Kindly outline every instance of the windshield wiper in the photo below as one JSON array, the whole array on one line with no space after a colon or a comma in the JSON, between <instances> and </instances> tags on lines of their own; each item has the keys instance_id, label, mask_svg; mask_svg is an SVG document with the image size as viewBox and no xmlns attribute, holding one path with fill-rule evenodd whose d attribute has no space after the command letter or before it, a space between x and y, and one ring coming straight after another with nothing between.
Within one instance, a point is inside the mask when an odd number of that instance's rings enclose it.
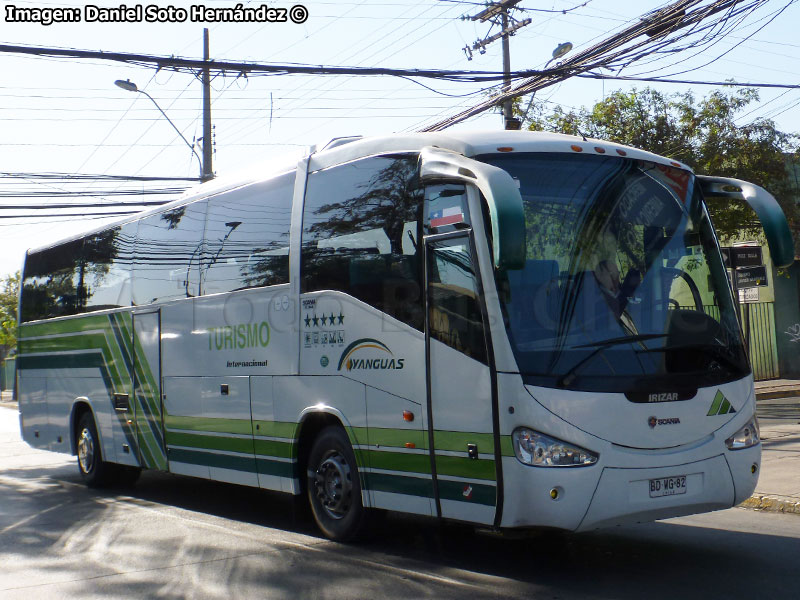
<instances>
[{"instance_id":1,"label":"windshield wiper","mask_svg":"<svg viewBox=\"0 0 800 600\"><path fill-rule=\"evenodd\" d=\"M572 346L571 348L585 348L596 347L593 351L573 366L562 376L557 381L558 387L565 387L571 384L575 378L578 369L609 347L621 344L639 342L647 340L666 337L666 334L638 334L636 335L624 336L591 343ZM645 351L650 351L643 344Z\"/></svg>"}]
</instances>

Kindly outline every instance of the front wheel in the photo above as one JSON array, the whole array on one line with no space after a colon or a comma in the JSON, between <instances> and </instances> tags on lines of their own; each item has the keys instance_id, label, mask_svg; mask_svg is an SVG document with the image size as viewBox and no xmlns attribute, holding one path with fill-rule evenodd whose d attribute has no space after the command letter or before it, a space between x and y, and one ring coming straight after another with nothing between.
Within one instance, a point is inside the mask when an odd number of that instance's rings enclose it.
<instances>
[{"instance_id":1,"label":"front wheel","mask_svg":"<svg viewBox=\"0 0 800 600\"><path fill-rule=\"evenodd\" d=\"M338 426L331 426L324 429L315 440L310 453L307 472L308 480L307 490L310 504L315 521L325 536L336 541L347 541L355 538L365 529L366 513L361 501L361 487L354 453L344 430Z\"/></svg>"},{"instance_id":2,"label":"front wheel","mask_svg":"<svg viewBox=\"0 0 800 600\"><path fill-rule=\"evenodd\" d=\"M92 413L86 412L80 418L77 430L77 456L80 475L88 487L106 487L116 482L116 472L113 465L103 461L99 438Z\"/></svg>"}]
</instances>

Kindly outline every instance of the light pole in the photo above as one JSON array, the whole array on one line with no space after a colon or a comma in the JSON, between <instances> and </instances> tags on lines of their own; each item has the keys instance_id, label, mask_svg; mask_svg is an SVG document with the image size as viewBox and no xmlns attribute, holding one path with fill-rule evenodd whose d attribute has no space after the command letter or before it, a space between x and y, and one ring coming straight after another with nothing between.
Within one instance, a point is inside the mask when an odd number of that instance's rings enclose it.
<instances>
[{"instance_id":1,"label":"light pole","mask_svg":"<svg viewBox=\"0 0 800 600\"><path fill-rule=\"evenodd\" d=\"M553 50L551 59L546 62L542 70L545 71L551 62L562 57L572 50L573 46L572 42L565 42L560 44ZM523 122L526 118L532 106L535 97L536 89L531 93L531 97L527 108L523 116Z\"/></svg>"},{"instance_id":2,"label":"light pole","mask_svg":"<svg viewBox=\"0 0 800 600\"><path fill-rule=\"evenodd\" d=\"M139 89L136 84L128 79L129 80L117 80L114 82L116 86L127 91L141 93L150 99L163 116L170 124L191 150L194 155L198 160L200 168L200 180L205 182L208 178L204 177L205 171L203 161L197 153L194 147L185 137L173 122L169 118L161 108L153 97L143 90Z\"/></svg>"}]
</instances>

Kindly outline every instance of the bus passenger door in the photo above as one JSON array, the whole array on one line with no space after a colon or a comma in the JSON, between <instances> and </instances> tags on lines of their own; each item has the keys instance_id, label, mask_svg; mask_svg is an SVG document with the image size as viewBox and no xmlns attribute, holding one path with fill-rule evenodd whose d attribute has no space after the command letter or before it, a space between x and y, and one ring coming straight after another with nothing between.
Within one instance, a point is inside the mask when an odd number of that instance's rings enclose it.
<instances>
[{"instance_id":1,"label":"bus passenger door","mask_svg":"<svg viewBox=\"0 0 800 600\"><path fill-rule=\"evenodd\" d=\"M160 311L133 313L133 355L132 359L133 399L132 405L141 466L152 469L167 470L167 459L164 444L161 385L161 368Z\"/></svg>"},{"instance_id":2,"label":"bus passenger door","mask_svg":"<svg viewBox=\"0 0 800 600\"><path fill-rule=\"evenodd\" d=\"M437 505L441 516L485 524L494 523L497 499L492 403L492 388L478 271L470 235L458 231L428 237L426 243L426 278L427 300L426 330L429 416L433 469L435 473Z\"/></svg>"}]
</instances>

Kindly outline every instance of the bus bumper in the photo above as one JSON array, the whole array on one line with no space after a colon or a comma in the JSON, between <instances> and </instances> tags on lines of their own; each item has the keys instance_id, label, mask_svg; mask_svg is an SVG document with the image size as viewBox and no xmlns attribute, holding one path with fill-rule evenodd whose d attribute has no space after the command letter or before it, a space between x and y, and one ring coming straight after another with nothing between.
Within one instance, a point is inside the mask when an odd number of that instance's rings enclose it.
<instances>
[{"instance_id":1,"label":"bus bumper","mask_svg":"<svg viewBox=\"0 0 800 600\"><path fill-rule=\"evenodd\" d=\"M729 508L743 501L752 494L756 484L760 467L761 449L758 445L752 448L727 452L707 459L674 466L654 468L604 468L588 509L576 531L582 531L611 526L650 521ZM685 476L685 486L667 490L663 489L665 483L682 481Z\"/></svg>"}]
</instances>

